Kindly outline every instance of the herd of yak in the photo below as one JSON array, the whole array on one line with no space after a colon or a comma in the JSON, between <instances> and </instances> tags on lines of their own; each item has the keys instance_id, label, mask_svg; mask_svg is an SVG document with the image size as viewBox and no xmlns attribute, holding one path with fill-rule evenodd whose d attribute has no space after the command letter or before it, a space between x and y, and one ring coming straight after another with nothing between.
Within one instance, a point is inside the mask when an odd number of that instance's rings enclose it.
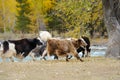
<instances>
[{"instance_id":1,"label":"herd of yak","mask_svg":"<svg viewBox=\"0 0 120 80\"><path fill-rule=\"evenodd\" d=\"M8 58L12 61L14 62L14 57L17 58L19 58L21 60L25 58L27 56L31 56L33 60L36 60L36 57L41 57L41 59L47 60L46 57L46 56L51 57L49 56L54 56L54 59L58 59L60 55L61 56L65 56L66 57L66 61L67 61L73 57L71 56L73 56L78 59L78 60L83 61L79 55L78 56L79 52L82 52L82 57L88 57L90 54L90 41L88 37L84 36L80 37L79 39L71 38L55 38L55 37L53 38L51 34L47 31L40 31L39 36L40 37L30 39L26 38L21 39L17 40L5 40L0 42L0 56L4 62L6 58Z\"/></svg>"}]
</instances>

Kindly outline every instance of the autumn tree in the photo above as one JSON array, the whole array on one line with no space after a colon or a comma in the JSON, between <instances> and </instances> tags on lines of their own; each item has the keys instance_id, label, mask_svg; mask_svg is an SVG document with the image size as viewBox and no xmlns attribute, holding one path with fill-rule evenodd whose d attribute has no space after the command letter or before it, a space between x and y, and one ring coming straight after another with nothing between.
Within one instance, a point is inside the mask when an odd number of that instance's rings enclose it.
<instances>
[{"instance_id":1,"label":"autumn tree","mask_svg":"<svg viewBox=\"0 0 120 80\"><path fill-rule=\"evenodd\" d=\"M106 57L119 58L120 58L120 0L102 0L103 4L104 14L104 18L106 25L109 37L108 47L106 53Z\"/></svg>"},{"instance_id":2,"label":"autumn tree","mask_svg":"<svg viewBox=\"0 0 120 80\"><path fill-rule=\"evenodd\" d=\"M30 21L29 15L31 15L31 11L29 2L27 1L29 0L15 0L18 2L17 9L18 12L16 25L16 29L21 31L23 33L29 32L30 30L29 24L30 26L31 23L31 19Z\"/></svg>"},{"instance_id":3,"label":"autumn tree","mask_svg":"<svg viewBox=\"0 0 120 80\"><path fill-rule=\"evenodd\" d=\"M47 16L48 20L48 27L49 29L58 31L60 33L67 32L69 36L70 35L75 37L79 37L81 35L86 35L90 36L89 35L93 36L93 34L96 30L97 31L101 33L103 28L105 29L103 25L101 24L104 24L103 20L102 1L100 0L57 0L57 2L53 8L49 11Z\"/></svg>"},{"instance_id":4,"label":"autumn tree","mask_svg":"<svg viewBox=\"0 0 120 80\"><path fill-rule=\"evenodd\" d=\"M102 13L103 15L102 8L102 4L101 0L0 0L0 31L2 32L9 31L24 32L22 33L29 32L36 33L40 30L45 30L56 31L59 33L67 33L66 36L73 36L77 37L81 35L93 35L94 32L99 32L99 33L103 32L104 33L105 31L103 18Z\"/></svg>"},{"instance_id":5,"label":"autumn tree","mask_svg":"<svg viewBox=\"0 0 120 80\"><path fill-rule=\"evenodd\" d=\"M86 6L83 8L86 9L82 12L84 12L83 15L87 15L88 16L83 16L84 26L86 26L86 30L88 30L90 34L91 38L92 37L94 36L94 32L99 32L101 35L103 32L103 36L106 29L105 27L104 29L104 27L103 23L104 25L103 18L102 3L102 1L100 0L84 0L83 3L84 1L84 5L82 6ZM89 20L84 19L86 18Z\"/></svg>"},{"instance_id":6,"label":"autumn tree","mask_svg":"<svg viewBox=\"0 0 120 80\"><path fill-rule=\"evenodd\" d=\"M0 32L4 32L13 31L15 25L16 15L15 17L16 13L16 3L17 5L16 0L0 0Z\"/></svg>"},{"instance_id":7,"label":"autumn tree","mask_svg":"<svg viewBox=\"0 0 120 80\"><path fill-rule=\"evenodd\" d=\"M38 33L39 30L46 30L47 18L45 18L45 16L47 12L48 11L55 5L53 3L56 1L54 0L30 0L28 1L32 4L30 5L31 7L33 16L32 19L32 24L34 24L34 26L37 26L33 28L36 29Z\"/></svg>"}]
</instances>

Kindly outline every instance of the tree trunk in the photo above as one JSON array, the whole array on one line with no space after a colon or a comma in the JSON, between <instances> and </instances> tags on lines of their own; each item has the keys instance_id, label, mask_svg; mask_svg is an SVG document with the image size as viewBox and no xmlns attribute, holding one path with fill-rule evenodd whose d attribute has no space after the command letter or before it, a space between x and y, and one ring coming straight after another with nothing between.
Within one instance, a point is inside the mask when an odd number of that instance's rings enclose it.
<instances>
[{"instance_id":1,"label":"tree trunk","mask_svg":"<svg viewBox=\"0 0 120 80\"><path fill-rule=\"evenodd\" d=\"M41 29L41 31L46 31L46 26L41 15L38 14L37 17L37 25L39 29L37 30L39 30L38 33Z\"/></svg>"},{"instance_id":2,"label":"tree trunk","mask_svg":"<svg viewBox=\"0 0 120 80\"><path fill-rule=\"evenodd\" d=\"M5 13L5 4L4 0L2 0L2 4L3 12L3 20L4 24L3 22L4 30L4 35L6 32L6 26Z\"/></svg>"},{"instance_id":3,"label":"tree trunk","mask_svg":"<svg viewBox=\"0 0 120 80\"><path fill-rule=\"evenodd\" d=\"M108 47L106 53L106 57L117 58L119 58L120 60L120 0L102 0L103 4L104 14L104 18L108 33L109 38L108 41L109 39L108 43Z\"/></svg>"}]
</instances>

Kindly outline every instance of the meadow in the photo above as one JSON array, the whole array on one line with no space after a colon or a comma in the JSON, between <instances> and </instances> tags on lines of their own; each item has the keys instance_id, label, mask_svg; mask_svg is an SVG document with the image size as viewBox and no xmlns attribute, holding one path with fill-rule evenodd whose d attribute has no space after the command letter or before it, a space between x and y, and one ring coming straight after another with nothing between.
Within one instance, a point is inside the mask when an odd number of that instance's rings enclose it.
<instances>
[{"instance_id":1,"label":"meadow","mask_svg":"<svg viewBox=\"0 0 120 80\"><path fill-rule=\"evenodd\" d=\"M50 60L46 61L42 60L37 61L19 62L1 62L0 65L0 79L5 80L119 80L120 78L120 60L111 59L103 57L90 57L88 58L81 58L85 61L83 62L81 62L75 59L72 59L68 62L67 63L64 59L62 60Z\"/></svg>"}]
</instances>

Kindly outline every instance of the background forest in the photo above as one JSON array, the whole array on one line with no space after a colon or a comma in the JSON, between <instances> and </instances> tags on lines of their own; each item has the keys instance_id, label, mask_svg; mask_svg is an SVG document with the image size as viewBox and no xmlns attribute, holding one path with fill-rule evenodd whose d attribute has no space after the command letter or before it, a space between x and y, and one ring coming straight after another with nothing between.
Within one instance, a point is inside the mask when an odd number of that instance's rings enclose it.
<instances>
[{"instance_id":1,"label":"background forest","mask_svg":"<svg viewBox=\"0 0 120 80\"><path fill-rule=\"evenodd\" d=\"M82 35L85 35L92 38L97 37L106 37L106 29L104 25L103 13L102 2L101 0L0 0L0 33L16 33L29 34L27 33L32 34L36 33L37 34L39 30L47 30L51 32L54 36L60 35L63 37L78 37Z\"/></svg>"}]
</instances>

